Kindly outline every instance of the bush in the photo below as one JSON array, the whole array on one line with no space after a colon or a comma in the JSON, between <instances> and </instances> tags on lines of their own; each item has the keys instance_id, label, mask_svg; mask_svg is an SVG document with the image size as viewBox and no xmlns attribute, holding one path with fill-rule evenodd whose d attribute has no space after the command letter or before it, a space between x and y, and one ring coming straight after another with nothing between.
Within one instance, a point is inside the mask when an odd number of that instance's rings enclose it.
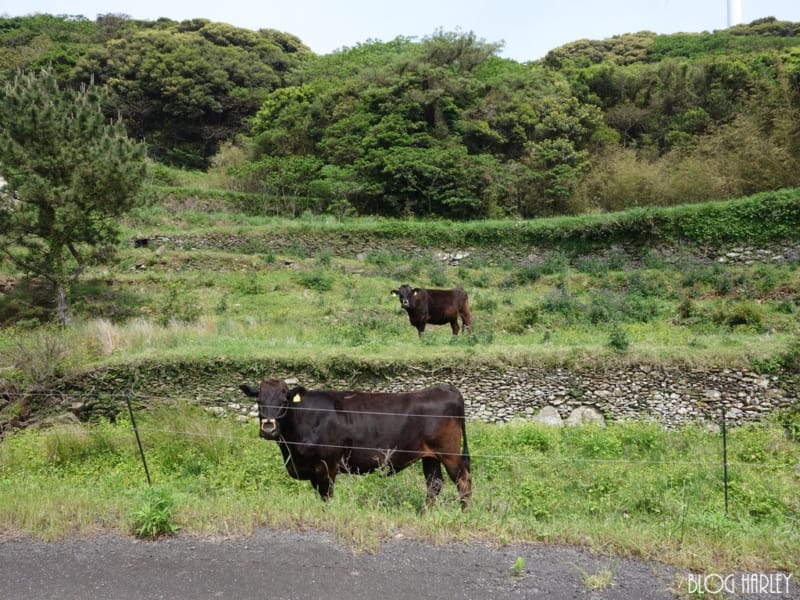
<instances>
[{"instance_id":1,"label":"bush","mask_svg":"<svg viewBox=\"0 0 800 600\"><path fill-rule=\"evenodd\" d=\"M539 322L540 316L538 307L534 306L524 306L514 311L512 318L507 327L509 332L515 334L521 334L526 332Z\"/></svg>"},{"instance_id":2,"label":"bush","mask_svg":"<svg viewBox=\"0 0 800 600\"><path fill-rule=\"evenodd\" d=\"M748 327L759 329L763 326L764 316L764 309L753 302L745 301L738 302L729 302L717 307L712 314L712 319L715 324L722 325L733 328L738 327Z\"/></svg>"},{"instance_id":3,"label":"bush","mask_svg":"<svg viewBox=\"0 0 800 600\"><path fill-rule=\"evenodd\" d=\"M627 351L629 347L629 341L626 332L617 326L614 326L611 331L608 344L611 349L619 353L623 353Z\"/></svg>"},{"instance_id":4,"label":"bush","mask_svg":"<svg viewBox=\"0 0 800 600\"><path fill-rule=\"evenodd\" d=\"M541 306L542 310L562 317L566 323L575 323L579 321L584 310L583 306L576 297L569 292L565 287L560 287L559 289L547 295Z\"/></svg>"},{"instance_id":5,"label":"bush","mask_svg":"<svg viewBox=\"0 0 800 600\"><path fill-rule=\"evenodd\" d=\"M332 274L317 268L316 270L308 272L301 272L296 277L297 282L304 287L320 292L325 292L329 291L333 288L334 278Z\"/></svg>"},{"instance_id":6,"label":"bush","mask_svg":"<svg viewBox=\"0 0 800 600\"><path fill-rule=\"evenodd\" d=\"M185 287L179 283L173 283L168 286L157 307L158 314L156 320L159 325L164 326L168 325L172 321L176 321L188 323L196 321L200 317L201 311L199 304L192 293Z\"/></svg>"},{"instance_id":7,"label":"bush","mask_svg":"<svg viewBox=\"0 0 800 600\"><path fill-rule=\"evenodd\" d=\"M70 348L60 332L48 328L44 328L27 335L19 337L9 351L10 357L4 359L14 366L23 376L24 380L34 389L46 389L50 387L64 376Z\"/></svg>"}]
</instances>

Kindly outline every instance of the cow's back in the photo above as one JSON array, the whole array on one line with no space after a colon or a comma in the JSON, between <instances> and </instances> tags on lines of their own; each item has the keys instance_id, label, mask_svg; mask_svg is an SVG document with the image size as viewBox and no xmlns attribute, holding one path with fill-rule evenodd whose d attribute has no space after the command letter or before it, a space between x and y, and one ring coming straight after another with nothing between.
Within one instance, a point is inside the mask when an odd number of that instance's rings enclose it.
<instances>
[{"instance_id":1,"label":"cow's back","mask_svg":"<svg viewBox=\"0 0 800 600\"><path fill-rule=\"evenodd\" d=\"M375 447L414 447L427 437L434 435L446 418L464 418L464 400L459 390L450 384L440 384L425 389L409 392L391 393L345 392L335 391L327 392L336 402L336 426L327 433L332 438L350 440L354 445L358 442L368 443Z\"/></svg>"}]
</instances>

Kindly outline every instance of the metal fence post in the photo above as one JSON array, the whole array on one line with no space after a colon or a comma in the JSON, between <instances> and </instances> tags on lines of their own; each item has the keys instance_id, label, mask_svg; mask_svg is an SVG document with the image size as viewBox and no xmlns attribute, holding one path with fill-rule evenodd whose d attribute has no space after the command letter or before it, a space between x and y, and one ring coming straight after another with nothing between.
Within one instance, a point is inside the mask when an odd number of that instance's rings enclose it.
<instances>
[{"instance_id":1,"label":"metal fence post","mask_svg":"<svg viewBox=\"0 0 800 600\"><path fill-rule=\"evenodd\" d=\"M148 485L151 486L151 480L144 452L136 422L130 399L130 395L126 393L125 398L129 413L133 430L135 435L140 455L144 469Z\"/></svg>"},{"instance_id":2,"label":"metal fence post","mask_svg":"<svg viewBox=\"0 0 800 600\"><path fill-rule=\"evenodd\" d=\"M725 515L728 516L729 496L728 466L727 453L727 434L725 408L723 406L721 410L722 422L723 457L723 471L724 495Z\"/></svg>"}]
</instances>

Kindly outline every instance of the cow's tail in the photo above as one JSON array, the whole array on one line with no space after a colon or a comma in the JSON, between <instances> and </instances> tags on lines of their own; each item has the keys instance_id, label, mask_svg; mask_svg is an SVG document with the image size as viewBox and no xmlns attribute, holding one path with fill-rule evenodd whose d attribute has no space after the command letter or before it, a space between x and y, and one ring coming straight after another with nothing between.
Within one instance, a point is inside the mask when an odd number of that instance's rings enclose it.
<instances>
[{"instance_id":1,"label":"cow's tail","mask_svg":"<svg viewBox=\"0 0 800 600\"><path fill-rule=\"evenodd\" d=\"M467 295L465 291L463 305L461 311L462 327L472 333L472 318L470 310L469 300Z\"/></svg>"},{"instance_id":2,"label":"cow's tail","mask_svg":"<svg viewBox=\"0 0 800 600\"><path fill-rule=\"evenodd\" d=\"M462 414L462 454L462 458L467 470L471 470L470 461L470 457L467 439L466 426L466 417Z\"/></svg>"}]
</instances>

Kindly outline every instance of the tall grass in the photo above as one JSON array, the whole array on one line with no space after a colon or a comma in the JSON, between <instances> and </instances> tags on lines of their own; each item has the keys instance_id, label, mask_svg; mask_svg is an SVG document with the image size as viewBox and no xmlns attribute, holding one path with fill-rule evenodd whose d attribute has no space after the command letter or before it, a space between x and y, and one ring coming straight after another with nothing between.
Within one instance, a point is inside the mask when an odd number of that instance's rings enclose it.
<instances>
[{"instance_id":1,"label":"tall grass","mask_svg":"<svg viewBox=\"0 0 800 600\"><path fill-rule=\"evenodd\" d=\"M424 513L424 481L419 465L390 478L379 474L338 477L333 501L325 505L308 483L289 478L276 445L258 439L255 423L211 415L198 407L177 404L140 414L138 420L150 472L161 498L169 498L169 527L194 532L241 534L260 526L313 527L327 530L356 549L369 550L399 532L436 541L482 539L498 543L541 540L574 543L704 571L780 569L800 575L800 480L795 472L800 461L800 444L785 437L783 427L771 423L737 428L729 437L730 508L725 515L720 435L694 426L671 432L649 423L627 423L601 427L555 428L526 423L468 425L475 488L472 510L462 514L454 486L448 482L435 509ZM129 423L122 419L115 425L71 426L15 433L0 444L0 533L25 532L47 539L105 527L134 535L141 524L144 475Z\"/></svg>"},{"instance_id":2,"label":"tall grass","mask_svg":"<svg viewBox=\"0 0 800 600\"><path fill-rule=\"evenodd\" d=\"M345 350L348 358L403 363L417 359L514 361L557 362L569 356L600 363L611 360L635 361L762 368L779 362L800 334L800 272L795 264L728 267L683 261L655 268L628 265L613 253L568 265L561 254L550 254L539 263L520 268L512 263L495 265L476 259L449 267L434 259L408 261L395 251L376 251L359 261L319 252L302 259L209 252L170 252L157 256L150 250L131 249L120 257L115 293L103 295L104 307L94 303L90 312L76 314L76 325L63 331L26 327L0 329L0 367L7 367L6 375L30 383L51 381L67 371L115 363L159 358L201 360L211 357L332 356ZM464 285L470 295L473 314L473 336L452 341L448 327L429 326L422 344L391 292L401 281L428 287ZM128 273L141 254L154 262L143 272ZM119 318L93 317L95 312L119 314ZM57 356L47 349L61 348Z\"/></svg>"}]
</instances>

